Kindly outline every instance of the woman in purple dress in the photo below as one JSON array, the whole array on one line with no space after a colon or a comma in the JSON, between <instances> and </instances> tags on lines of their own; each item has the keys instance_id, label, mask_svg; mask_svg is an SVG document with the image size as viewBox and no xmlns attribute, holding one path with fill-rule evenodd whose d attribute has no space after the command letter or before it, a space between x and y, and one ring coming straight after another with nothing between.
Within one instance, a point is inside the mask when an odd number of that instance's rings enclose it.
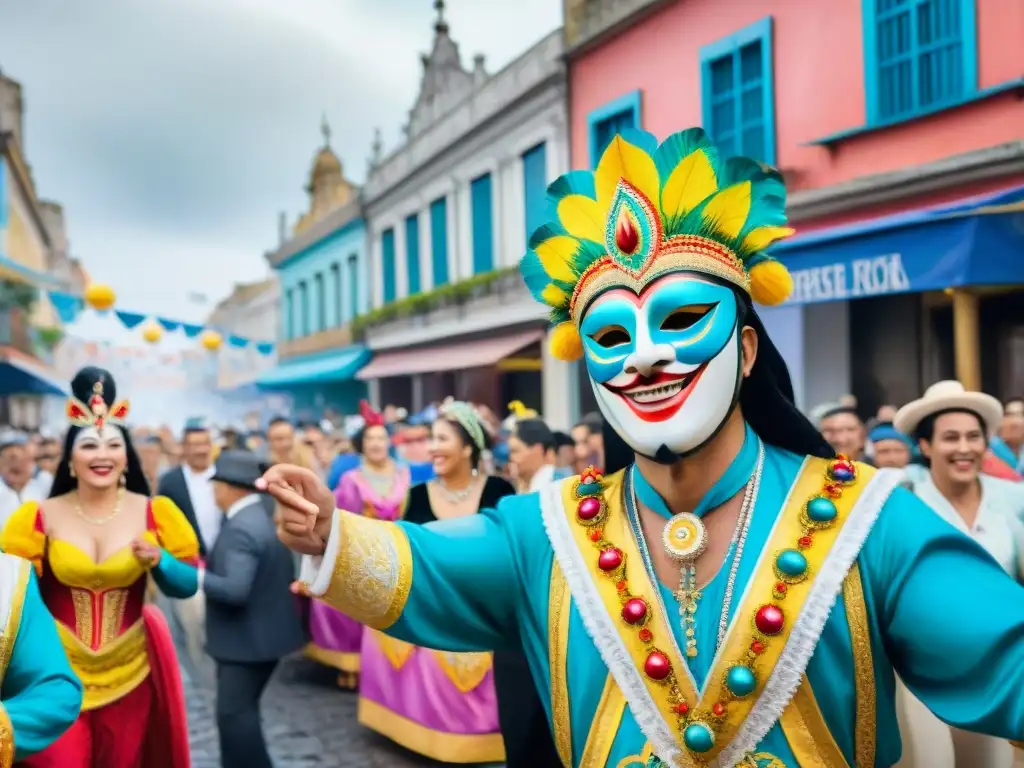
<instances>
[{"instance_id":1,"label":"woman in purple dress","mask_svg":"<svg viewBox=\"0 0 1024 768\"><path fill-rule=\"evenodd\" d=\"M362 458L359 466L343 474L335 491L338 508L378 519L392 521L402 517L406 494L411 486L408 468L396 462L389 455L390 439L383 417L364 401L359 406L365 424L353 440L353 447ZM319 601L313 600L310 609L310 628L311 640L306 652L309 657L339 670L338 685L352 690L357 686L361 668L360 655L363 632L363 626Z\"/></svg>"},{"instance_id":2,"label":"woman in purple dress","mask_svg":"<svg viewBox=\"0 0 1024 768\"><path fill-rule=\"evenodd\" d=\"M505 761L491 653L452 653L415 646L368 629L363 638L359 714L360 723L413 751L431 759L451 763L496 763ZM423 524L477 514L480 509L495 506L500 498L515 493L511 485L501 478L484 476L478 470L482 453L487 447L487 438L472 405L451 401L441 408L439 417L432 425L431 455L436 479L411 488L404 516L405 522Z\"/></svg>"}]
</instances>

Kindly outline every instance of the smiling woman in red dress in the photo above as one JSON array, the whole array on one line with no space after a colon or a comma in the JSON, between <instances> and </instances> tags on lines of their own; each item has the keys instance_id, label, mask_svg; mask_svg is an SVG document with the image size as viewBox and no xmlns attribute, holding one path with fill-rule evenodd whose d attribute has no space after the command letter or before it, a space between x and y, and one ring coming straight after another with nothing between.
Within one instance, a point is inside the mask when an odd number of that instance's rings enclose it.
<instances>
[{"instance_id":1,"label":"smiling woman in red dress","mask_svg":"<svg viewBox=\"0 0 1024 768\"><path fill-rule=\"evenodd\" d=\"M184 598L196 593L198 540L180 510L165 497L150 498L148 485L124 424L128 414L127 401L116 401L116 386L108 371L86 367L74 379L66 412L71 422L49 499L25 504L10 517L0 537L1 549L32 561L38 573L43 600L56 620L62 644L85 690L81 716L55 744L22 764L30 768L185 768L190 762L182 686L176 656L166 623L156 607L144 604L149 575L168 597Z\"/></svg>"}]
</instances>

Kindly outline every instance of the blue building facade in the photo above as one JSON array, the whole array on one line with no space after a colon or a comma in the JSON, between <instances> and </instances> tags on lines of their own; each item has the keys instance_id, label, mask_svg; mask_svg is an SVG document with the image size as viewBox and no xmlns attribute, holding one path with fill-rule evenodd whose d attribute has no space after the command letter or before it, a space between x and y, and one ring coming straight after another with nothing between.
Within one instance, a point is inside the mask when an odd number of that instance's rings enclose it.
<instances>
[{"instance_id":1,"label":"blue building facade","mask_svg":"<svg viewBox=\"0 0 1024 768\"><path fill-rule=\"evenodd\" d=\"M351 321L369 308L367 248L367 230L356 188L344 178L340 162L326 144L315 160L308 187L311 197L311 208L296 224L294 235L266 258L278 276L280 288L280 326L278 334L279 364L259 377L256 382L259 389L287 392L292 398L295 419L320 419L327 409L344 414L356 413L359 400L366 397L366 385L354 376L368 361L371 353L361 345L352 343Z\"/></svg>"}]
</instances>

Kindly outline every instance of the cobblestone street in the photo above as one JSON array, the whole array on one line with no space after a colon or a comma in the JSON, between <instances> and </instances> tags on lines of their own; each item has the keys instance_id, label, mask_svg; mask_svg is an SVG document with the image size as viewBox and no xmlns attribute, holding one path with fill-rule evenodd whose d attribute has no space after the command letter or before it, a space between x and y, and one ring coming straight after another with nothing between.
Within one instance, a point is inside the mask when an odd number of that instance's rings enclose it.
<instances>
[{"instance_id":1,"label":"cobblestone street","mask_svg":"<svg viewBox=\"0 0 1024 768\"><path fill-rule=\"evenodd\" d=\"M263 716L264 728L276 768L419 768L436 765L397 747L363 728L356 721L356 695L336 688L334 673L300 657L292 657L281 664L263 697ZM195 671L183 668L188 713L193 768L220 768L214 712L214 695L210 670Z\"/></svg>"}]
</instances>

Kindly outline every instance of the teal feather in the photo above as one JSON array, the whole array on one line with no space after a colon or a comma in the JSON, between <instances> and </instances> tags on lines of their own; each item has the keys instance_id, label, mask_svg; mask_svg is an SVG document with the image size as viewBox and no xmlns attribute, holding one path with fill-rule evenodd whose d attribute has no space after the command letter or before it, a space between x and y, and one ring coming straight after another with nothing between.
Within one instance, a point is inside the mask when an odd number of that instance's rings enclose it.
<instances>
[{"instance_id":1,"label":"teal feather","mask_svg":"<svg viewBox=\"0 0 1024 768\"><path fill-rule=\"evenodd\" d=\"M530 249L522 258L519 265L520 272L528 289L535 300L542 301L542 293L552 282L536 253Z\"/></svg>"},{"instance_id":2,"label":"teal feather","mask_svg":"<svg viewBox=\"0 0 1024 768\"><path fill-rule=\"evenodd\" d=\"M616 134L629 143L645 151L648 155L653 156L659 147L657 137L653 134L643 130L635 128L627 128Z\"/></svg>"},{"instance_id":3,"label":"teal feather","mask_svg":"<svg viewBox=\"0 0 1024 768\"><path fill-rule=\"evenodd\" d=\"M532 250L536 249L541 243L549 239L562 236L571 237L556 219L542 225L535 230L530 237L528 247Z\"/></svg>"},{"instance_id":4,"label":"teal feather","mask_svg":"<svg viewBox=\"0 0 1024 768\"><path fill-rule=\"evenodd\" d=\"M654 154L654 159L662 187L664 186L673 171L683 160L695 151L703 151L708 158L711 165L717 171L719 162L717 150L701 128L693 128L670 135L659 147Z\"/></svg>"},{"instance_id":5,"label":"teal feather","mask_svg":"<svg viewBox=\"0 0 1024 768\"><path fill-rule=\"evenodd\" d=\"M555 179L547 188L546 217L552 222L558 221L557 208L561 200L571 195L578 194L596 201L596 190L592 173L588 171L572 171Z\"/></svg>"}]
</instances>

